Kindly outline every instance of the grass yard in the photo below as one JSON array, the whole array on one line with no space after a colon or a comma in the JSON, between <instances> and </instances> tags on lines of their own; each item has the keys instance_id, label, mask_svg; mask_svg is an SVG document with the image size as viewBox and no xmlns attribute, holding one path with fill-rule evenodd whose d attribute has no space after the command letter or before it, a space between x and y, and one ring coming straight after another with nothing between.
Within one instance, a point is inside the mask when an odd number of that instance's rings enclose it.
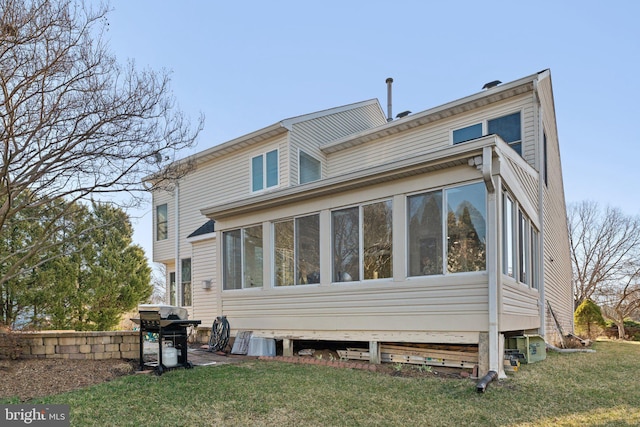
<instances>
[{"instance_id":1,"label":"grass yard","mask_svg":"<svg viewBox=\"0 0 640 427\"><path fill-rule=\"evenodd\" d=\"M31 403L70 404L72 426L207 426L211 425L250 426L294 425L299 426L396 426L623 426L640 425L640 343L600 341L595 344L596 353L549 354L545 361L521 367L520 371L507 379L492 383L484 394L477 393L474 380L447 379L430 376L406 378L356 370L262 361L252 361L239 364L171 371L161 376L136 375L65 394L40 399Z\"/></svg>"}]
</instances>

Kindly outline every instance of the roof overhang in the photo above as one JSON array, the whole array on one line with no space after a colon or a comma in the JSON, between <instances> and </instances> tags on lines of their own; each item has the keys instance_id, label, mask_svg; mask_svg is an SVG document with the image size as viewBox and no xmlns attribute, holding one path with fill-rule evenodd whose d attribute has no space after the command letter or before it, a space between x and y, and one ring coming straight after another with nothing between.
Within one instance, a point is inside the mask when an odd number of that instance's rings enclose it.
<instances>
[{"instance_id":1,"label":"roof overhang","mask_svg":"<svg viewBox=\"0 0 640 427\"><path fill-rule=\"evenodd\" d=\"M289 204L378 184L420 174L457 166L470 165L474 158L483 156L484 147L495 147L501 139L495 135L489 135L473 141L455 145L421 155L403 159L306 184L266 193L251 197L201 209L201 213L210 219L219 220L233 216L251 213L260 210L268 209L285 204Z\"/></svg>"},{"instance_id":2,"label":"roof overhang","mask_svg":"<svg viewBox=\"0 0 640 427\"><path fill-rule=\"evenodd\" d=\"M381 126L339 139L326 144L320 147L322 151L328 154L369 142L381 138L397 134L413 128L425 125L459 114L526 93L532 92L535 86L534 82L538 80L540 75L544 71L509 83L491 88L467 97L390 122Z\"/></svg>"}]
</instances>

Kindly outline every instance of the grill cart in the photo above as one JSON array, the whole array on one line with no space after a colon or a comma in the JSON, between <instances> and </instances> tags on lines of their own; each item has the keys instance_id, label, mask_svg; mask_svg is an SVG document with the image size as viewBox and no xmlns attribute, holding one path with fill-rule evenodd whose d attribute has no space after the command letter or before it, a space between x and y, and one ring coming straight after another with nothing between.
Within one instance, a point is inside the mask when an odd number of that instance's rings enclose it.
<instances>
[{"instance_id":1,"label":"grill cart","mask_svg":"<svg viewBox=\"0 0 640 427\"><path fill-rule=\"evenodd\" d=\"M130 320L140 325L140 370L144 370L145 366L154 368L156 374L160 375L166 370L180 367L191 368L192 364L188 360L187 331L188 327L201 324L201 320L188 320L188 315L186 310L180 307L165 305L157 305L145 304L139 306L139 318ZM157 362L144 362L144 335L149 332L158 334L158 355ZM163 348L168 342L172 347ZM166 359L163 362L163 352Z\"/></svg>"}]
</instances>

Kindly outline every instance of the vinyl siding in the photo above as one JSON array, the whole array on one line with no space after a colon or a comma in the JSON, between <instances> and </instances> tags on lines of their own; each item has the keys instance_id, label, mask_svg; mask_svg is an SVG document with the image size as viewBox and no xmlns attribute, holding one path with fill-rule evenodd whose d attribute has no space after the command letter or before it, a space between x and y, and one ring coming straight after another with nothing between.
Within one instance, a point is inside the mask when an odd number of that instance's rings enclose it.
<instances>
[{"instance_id":1,"label":"vinyl siding","mask_svg":"<svg viewBox=\"0 0 640 427\"><path fill-rule=\"evenodd\" d=\"M299 184L298 153L301 150L321 161L323 169L323 177L327 174L327 164L326 157L319 147L323 144L368 129L385 124L386 120L380 110L380 106L376 103L366 105L350 110L324 116L294 124L291 134L291 146L290 150L291 160L291 174L290 181L293 186Z\"/></svg>"},{"instance_id":2,"label":"vinyl siding","mask_svg":"<svg viewBox=\"0 0 640 427\"><path fill-rule=\"evenodd\" d=\"M193 312L193 318L202 321L201 326L210 327L215 319L218 315L217 301L218 283L216 279L217 275L216 250L216 238L212 237L204 240L200 240L192 243L192 257L193 269L192 273L193 281L193 297L194 301ZM203 289L202 282L205 280L212 280L211 288L207 289Z\"/></svg>"},{"instance_id":3,"label":"vinyl siding","mask_svg":"<svg viewBox=\"0 0 640 427\"><path fill-rule=\"evenodd\" d=\"M422 126L415 127L399 134L389 136L331 153L327 155L328 167L328 176L338 176L353 170L356 164L358 169L386 163L390 161L406 158L445 148L451 145L451 134L453 130L494 118L521 111L523 147L526 161L531 165L535 166L534 150L526 147L535 144L533 96L529 95L523 95L466 113L457 115Z\"/></svg>"},{"instance_id":4,"label":"vinyl siding","mask_svg":"<svg viewBox=\"0 0 640 427\"><path fill-rule=\"evenodd\" d=\"M565 333L573 330L573 303L572 276L565 200L558 137L556 126L551 80L549 76L541 80L538 87L542 106L542 119L547 138L548 180L548 187L543 185L544 215L544 271L545 299L550 303ZM548 315L546 321L548 334L554 332L553 321Z\"/></svg>"},{"instance_id":5,"label":"vinyl siding","mask_svg":"<svg viewBox=\"0 0 640 427\"><path fill-rule=\"evenodd\" d=\"M165 263L175 261L175 200L173 196L170 192L162 190L157 190L152 193L152 214L153 218L152 222L153 250L152 256L153 262L158 262ZM168 233L168 239L160 240L156 240L156 228L157 224L156 207L167 203Z\"/></svg>"}]
</instances>

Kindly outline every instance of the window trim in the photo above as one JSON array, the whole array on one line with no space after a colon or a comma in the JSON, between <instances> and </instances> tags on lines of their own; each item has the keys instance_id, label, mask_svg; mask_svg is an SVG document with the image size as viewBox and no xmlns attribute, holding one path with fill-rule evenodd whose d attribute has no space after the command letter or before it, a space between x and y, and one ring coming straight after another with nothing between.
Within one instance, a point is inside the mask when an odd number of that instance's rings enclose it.
<instances>
[{"instance_id":1,"label":"window trim","mask_svg":"<svg viewBox=\"0 0 640 427\"><path fill-rule=\"evenodd\" d=\"M278 148L274 148L274 149L262 152L251 156L249 163L250 173L250 180L249 184L251 193L257 193L280 187L280 154ZM269 174L269 166L267 158L269 154L273 153L275 152L276 158L276 183L268 186ZM254 159L261 158L262 169L261 188L257 189L254 188Z\"/></svg>"}]
</instances>

